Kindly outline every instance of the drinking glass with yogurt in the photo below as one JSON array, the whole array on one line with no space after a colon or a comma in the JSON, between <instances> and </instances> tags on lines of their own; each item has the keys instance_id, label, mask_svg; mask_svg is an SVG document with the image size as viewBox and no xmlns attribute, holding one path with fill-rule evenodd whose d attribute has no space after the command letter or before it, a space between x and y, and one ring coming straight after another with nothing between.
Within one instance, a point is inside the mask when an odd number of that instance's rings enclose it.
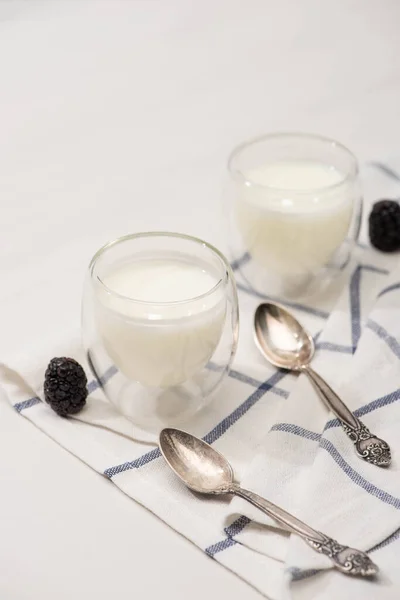
<instances>
[{"instance_id":1,"label":"drinking glass with yogurt","mask_svg":"<svg viewBox=\"0 0 400 600\"><path fill-rule=\"evenodd\" d=\"M90 363L97 378L101 380L108 373L114 373L104 384L105 393L121 412L141 427L154 430L169 424L184 420L206 404L228 370L236 350L238 331L238 309L235 284L229 264L223 255L215 248L199 239L180 234L154 232L126 236L108 244L99 250L91 261L85 287L83 306L83 336Z\"/></svg>"},{"instance_id":2,"label":"drinking glass with yogurt","mask_svg":"<svg viewBox=\"0 0 400 600\"><path fill-rule=\"evenodd\" d=\"M232 152L228 165L230 178L227 196L229 214L231 251L233 258L246 280L258 291L269 294L276 293L284 296L305 295L325 284L343 268L349 259L354 242L358 235L361 219L361 196L358 178L358 166L354 155L338 142L318 136L305 134L275 134L262 137L241 145Z\"/></svg>"}]
</instances>

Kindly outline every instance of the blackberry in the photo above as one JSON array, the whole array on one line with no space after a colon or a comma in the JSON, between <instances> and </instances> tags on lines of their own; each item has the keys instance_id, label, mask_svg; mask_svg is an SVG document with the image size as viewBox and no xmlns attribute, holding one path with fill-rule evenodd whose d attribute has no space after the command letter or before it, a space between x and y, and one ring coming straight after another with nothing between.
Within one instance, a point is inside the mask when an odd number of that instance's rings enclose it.
<instances>
[{"instance_id":1,"label":"blackberry","mask_svg":"<svg viewBox=\"0 0 400 600\"><path fill-rule=\"evenodd\" d=\"M87 388L87 379L84 371L82 367L78 362L71 358L53 358L50 362L45 373L44 390L44 396L46 401L57 414L64 417L77 413L82 409L85 404L88 393Z\"/></svg>"},{"instance_id":2,"label":"blackberry","mask_svg":"<svg viewBox=\"0 0 400 600\"><path fill-rule=\"evenodd\" d=\"M392 252L400 249L400 205L395 200L381 200L374 204L374 205L369 217L369 233L371 244L376 248L384 252Z\"/></svg>"}]
</instances>

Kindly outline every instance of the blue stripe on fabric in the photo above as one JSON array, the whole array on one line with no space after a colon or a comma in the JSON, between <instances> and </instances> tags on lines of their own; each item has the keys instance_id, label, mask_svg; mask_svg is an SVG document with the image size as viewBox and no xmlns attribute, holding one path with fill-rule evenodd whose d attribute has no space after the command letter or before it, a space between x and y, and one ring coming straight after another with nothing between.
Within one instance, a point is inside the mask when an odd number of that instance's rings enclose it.
<instances>
[{"instance_id":1,"label":"blue stripe on fabric","mask_svg":"<svg viewBox=\"0 0 400 600\"><path fill-rule=\"evenodd\" d=\"M391 285L385 288L378 294L378 298L383 296L390 292L395 290L400 289L400 282Z\"/></svg>"},{"instance_id":2,"label":"blue stripe on fabric","mask_svg":"<svg viewBox=\"0 0 400 600\"><path fill-rule=\"evenodd\" d=\"M357 346L361 335L361 326L360 303L360 291L361 269L359 265L355 270L351 278L350 285L350 302L351 324L352 343L354 350Z\"/></svg>"},{"instance_id":3,"label":"blue stripe on fabric","mask_svg":"<svg viewBox=\"0 0 400 600\"><path fill-rule=\"evenodd\" d=\"M400 399L400 388L389 394L379 398L353 411L354 415L358 417L361 417L374 411L385 406L392 404ZM340 426L341 426L339 419L335 418L328 421L325 427L325 430Z\"/></svg>"},{"instance_id":4,"label":"blue stripe on fabric","mask_svg":"<svg viewBox=\"0 0 400 600\"><path fill-rule=\"evenodd\" d=\"M237 380L250 385L254 387L258 387L263 384L262 383L262 382L252 377L235 370L232 369L229 373L230 377Z\"/></svg>"},{"instance_id":5,"label":"blue stripe on fabric","mask_svg":"<svg viewBox=\"0 0 400 600\"><path fill-rule=\"evenodd\" d=\"M257 388L261 387L268 384L266 382L262 382L253 378L242 373L232 369L229 373L230 377L237 380L250 385ZM278 387L274 386L275 387L270 388L271 392L282 397L286 398L290 395L288 391Z\"/></svg>"},{"instance_id":6,"label":"blue stripe on fabric","mask_svg":"<svg viewBox=\"0 0 400 600\"><path fill-rule=\"evenodd\" d=\"M248 517L242 515L237 519L230 525L224 529L224 531L228 537L233 537L241 532L251 521Z\"/></svg>"},{"instance_id":7,"label":"blue stripe on fabric","mask_svg":"<svg viewBox=\"0 0 400 600\"><path fill-rule=\"evenodd\" d=\"M285 377L287 373L278 371L271 376L267 381L262 383L250 396L247 400L225 418L207 434L202 439L208 443L211 444L221 437L224 433L246 414L251 407L258 402L265 393L273 388L276 383ZM138 469L161 456L160 450L157 448L148 452L137 459L120 464L105 470L103 474L110 479L120 473L133 469Z\"/></svg>"},{"instance_id":8,"label":"blue stripe on fabric","mask_svg":"<svg viewBox=\"0 0 400 600\"><path fill-rule=\"evenodd\" d=\"M370 552L374 552L388 545L396 540L400 537L400 528L394 532L386 538L377 544L367 551L368 553Z\"/></svg>"},{"instance_id":9,"label":"blue stripe on fabric","mask_svg":"<svg viewBox=\"0 0 400 600\"><path fill-rule=\"evenodd\" d=\"M231 267L233 271L240 269L240 267L248 263L251 259L251 255L247 252L245 252L242 256L235 260L231 262Z\"/></svg>"},{"instance_id":10,"label":"blue stripe on fabric","mask_svg":"<svg viewBox=\"0 0 400 600\"><path fill-rule=\"evenodd\" d=\"M313 441L320 441L321 435L317 433L307 430L301 427L294 424L286 423L280 423L274 425L269 431L281 431L289 433L300 436Z\"/></svg>"},{"instance_id":11,"label":"blue stripe on fabric","mask_svg":"<svg viewBox=\"0 0 400 600\"><path fill-rule=\"evenodd\" d=\"M319 341L320 336L324 332L321 330L313 337L316 350L325 350L333 352L349 354L353 354L353 348L350 346L338 344L326 341Z\"/></svg>"},{"instance_id":12,"label":"blue stripe on fabric","mask_svg":"<svg viewBox=\"0 0 400 600\"><path fill-rule=\"evenodd\" d=\"M237 281L236 285L238 289L246 293L270 302L279 303L290 308L296 309L315 316L326 320L329 316L328 312L301 304L291 302L271 296L267 296L242 284Z\"/></svg>"},{"instance_id":13,"label":"blue stripe on fabric","mask_svg":"<svg viewBox=\"0 0 400 600\"><path fill-rule=\"evenodd\" d=\"M390 348L397 358L400 358L400 345L395 337L391 336L383 327L374 321L370 319L367 322L366 326L371 330L378 335L378 337L385 341L389 348Z\"/></svg>"},{"instance_id":14,"label":"blue stripe on fabric","mask_svg":"<svg viewBox=\"0 0 400 600\"><path fill-rule=\"evenodd\" d=\"M13 405L16 411L20 413L21 411L36 405L42 403L41 399L37 397L32 397L32 398L19 402L14 405Z\"/></svg>"},{"instance_id":15,"label":"blue stripe on fabric","mask_svg":"<svg viewBox=\"0 0 400 600\"><path fill-rule=\"evenodd\" d=\"M364 249L369 249L369 246L367 244L357 241L355 243L359 248Z\"/></svg>"},{"instance_id":16,"label":"blue stripe on fabric","mask_svg":"<svg viewBox=\"0 0 400 600\"><path fill-rule=\"evenodd\" d=\"M136 459L132 461L126 462L109 468L105 470L103 474L108 478L111 479L116 475L129 470L136 469L140 468L156 459L160 457L161 455L159 448L155 448Z\"/></svg>"},{"instance_id":17,"label":"blue stripe on fabric","mask_svg":"<svg viewBox=\"0 0 400 600\"><path fill-rule=\"evenodd\" d=\"M357 485L373 496L385 503L390 505L400 510L400 499L377 487L365 479L348 464L329 440L322 438L317 434L301 427L286 423L282 423L274 426L270 431L282 431L294 434L306 439L316 441L320 438L320 447L327 451L346 475Z\"/></svg>"},{"instance_id":18,"label":"blue stripe on fabric","mask_svg":"<svg viewBox=\"0 0 400 600\"><path fill-rule=\"evenodd\" d=\"M230 547L236 544L238 542L231 537L227 537L227 538L205 549L205 553L212 558L214 558L215 554L225 550Z\"/></svg>"},{"instance_id":19,"label":"blue stripe on fabric","mask_svg":"<svg viewBox=\"0 0 400 600\"><path fill-rule=\"evenodd\" d=\"M104 374L104 375L99 378L100 379L95 379L90 382L89 383L87 387L88 391L89 394L98 389L104 386L118 371L118 370L115 366L115 365L110 366Z\"/></svg>"},{"instance_id":20,"label":"blue stripe on fabric","mask_svg":"<svg viewBox=\"0 0 400 600\"><path fill-rule=\"evenodd\" d=\"M384 275L386 275L390 272L388 270L380 267L376 267L375 265L366 264L364 265L360 265L361 269L371 272Z\"/></svg>"},{"instance_id":21,"label":"blue stripe on fabric","mask_svg":"<svg viewBox=\"0 0 400 600\"><path fill-rule=\"evenodd\" d=\"M292 567L288 569L288 570L291 576L292 581L297 582L315 575L323 570L311 569L307 569L303 570L296 567Z\"/></svg>"},{"instance_id":22,"label":"blue stripe on fabric","mask_svg":"<svg viewBox=\"0 0 400 600\"><path fill-rule=\"evenodd\" d=\"M317 344L320 337L323 331L324 330L319 330L314 336L314 342L315 346Z\"/></svg>"},{"instance_id":23,"label":"blue stripe on fabric","mask_svg":"<svg viewBox=\"0 0 400 600\"><path fill-rule=\"evenodd\" d=\"M400 176L395 170L388 166L380 162L372 161L374 162L370 162L370 165L380 170L391 178L399 182L400 182Z\"/></svg>"},{"instance_id":24,"label":"blue stripe on fabric","mask_svg":"<svg viewBox=\"0 0 400 600\"><path fill-rule=\"evenodd\" d=\"M329 342L321 341L323 342L318 342L316 345L316 349L319 350L325 350L334 352L338 353L351 354L355 353L353 347L344 345L337 344Z\"/></svg>"},{"instance_id":25,"label":"blue stripe on fabric","mask_svg":"<svg viewBox=\"0 0 400 600\"><path fill-rule=\"evenodd\" d=\"M218 439L239 420L260 400L263 395L274 387L276 383L285 377L287 373L278 371L272 375L269 379L256 389L242 404L219 423L205 436L204 435L203 440L210 444L214 443Z\"/></svg>"},{"instance_id":26,"label":"blue stripe on fabric","mask_svg":"<svg viewBox=\"0 0 400 600\"><path fill-rule=\"evenodd\" d=\"M257 388L265 384L265 383L250 376L238 371L234 369L228 371L228 376L234 379L242 382ZM271 392L279 396L286 398L289 396L289 392L281 388L274 386L271 390ZM227 370L227 367L222 368L218 365L210 361L205 367L215 372L221 372Z\"/></svg>"},{"instance_id":27,"label":"blue stripe on fabric","mask_svg":"<svg viewBox=\"0 0 400 600\"><path fill-rule=\"evenodd\" d=\"M357 417L361 417L367 414L385 406L392 404L400 399L400 389L398 389L393 392L389 394L379 398L355 410L354 413Z\"/></svg>"},{"instance_id":28,"label":"blue stripe on fabric","mask_svg":"<svg viewBox=\"0 0 400 600\"><path fill-rule=\"evenodd\" d=\"M366 480L347 463L330 441L325 438L321 438L320 446L329 453L338 465L349 478L357 485L373 496L374 496L383 502L390 505L399 510L400 510L400 499L381 489Z\"/></svg>"},{"instance_id":29,"label":"blue stripe on fabric","mask_svg":"<svg viewBox=\"0 0 400 600\"><path fill-rule=\"evenodd\" d=\"M388 274L387 270L368 264L358 265L353 273L350 282L350 302L351 324L353 354L356 349L361 336L361 298L360 294L361 276L362 270L380 274Z\"/></svg>"},{"instance_id":30,"label":"blue stripe on fabric","mask_svg":"<svg viewBox=\"0 0 400 600\"><path fill-rule=\"evenodd\" d=\"M224 529L224 531L228 537L210 546L205 549L205 553L209 556L213 558L215 554L225 550L239 542L232 538L239 533L252 521L247 517L243 515L237 519L229 526Z\"/></svg>"},{"instance_id":31,"label":"blue stripe on fabric","mask_svg":"<svg viewBox=\"0 0 400 600\"><path fill-rule=\"evenodd\" d=\"M95 380L90 381L88 385L87 386L88 394L90 394L100 387L99 381L97 379L93 379Z\"/></svg>"}]
</instances>

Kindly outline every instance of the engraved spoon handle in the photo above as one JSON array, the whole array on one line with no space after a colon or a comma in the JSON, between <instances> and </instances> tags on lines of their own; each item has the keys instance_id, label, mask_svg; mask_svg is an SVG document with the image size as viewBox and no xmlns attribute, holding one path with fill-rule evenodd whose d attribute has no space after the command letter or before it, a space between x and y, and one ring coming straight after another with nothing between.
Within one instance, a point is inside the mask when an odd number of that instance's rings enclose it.
<instances>
[{"instance_id":1,"label":"engraved spoon handle","mask_svg":"<svg viewBox=\"0 0 400 600\"><path fill-rule=\"evenodd\" d=\"M321 553L329 557L337 568L344 573L353 575L370 576L375 575L378 571L378 567L369 559L368 555L361 551L356 550L340 544L331 538L312 528L283 509L265 499L257 494L242 488L238 485L234 484L229 491L247 501L282 525L291 532L296 534L303 538L308 544L312 548L317 552Z\"/></svg>"},{"instance_id":2,"label":"engraved spoon handle","mask_svg":"<svg viewBox=\"0 0 400 600\"><path fill-rule=\"evenodd\" d=\"M265 499L257 494L240 487L239 485L234 484L230 491L234 494L244 499L256 507L292 532L297 534L303 538L308 542L312 541L317 544L325 541L325 536L307 525L283 509Z\"/></svg>"},{"instance_id":3,"label":"engraved spoon handle","mask_svg":"<svg viewBox=\"0 0 400 600\"><path fill-rule=\"evenodd\" d=\"M339 420L343 429L355 446L357 454L366 461L378 466L387 467L391 461L390 447L386 442L378 438L373 434L369 430L348 408L323 378L307 365L302 370L307 376L319 395L326 405L335 415Z\"/></svg>"},{"instance_id":4,"label":"engraved spoon handle","mask_svg":"<svg viewBox=\"0 0 400 600\"><path fill-rule=\"evenodd\" d=\"M353 414L339 397L322 377L309 366L307 365L303 370L316 390L319 395L326 405L342 423L346 424L349 428L356 429L360 427L361 423Z\"/></svg>"}]
</instances>

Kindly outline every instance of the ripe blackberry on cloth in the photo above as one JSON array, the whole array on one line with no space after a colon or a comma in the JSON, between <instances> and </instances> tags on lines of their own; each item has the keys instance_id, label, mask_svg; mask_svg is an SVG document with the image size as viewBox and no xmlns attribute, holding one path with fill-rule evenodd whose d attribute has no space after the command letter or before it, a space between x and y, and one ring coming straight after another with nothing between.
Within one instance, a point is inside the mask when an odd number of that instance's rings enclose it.
<instances>
[{"instance_id":1,"label":"ripe blackberry on cloth","mask_svg":"<svg viewBox=\"0 0 400 600\"><path fill-rule=\"evenodd\" d=\"M374 205L369 217L369 233L371 244L376 248L384 252L392 252L400 249L400 207L399 203L393 200L381 200L374 204Z\"/></svg>"},{"instance_id":2,"label":"ripe blackberry on cloth","mask_svg":"<svg viewBox=\"0 0 400 600\"><path fill-rule=\"evenodd\" d=\"M77 413L82 409L85 404L88 393L87 388L87 378L82 367L78 362L71 358L62 357L60 358L53 358L50 362L45 373L44 390L44 396L46 401L57 414L64 417Z\"/></svg>"}]
</instances>

